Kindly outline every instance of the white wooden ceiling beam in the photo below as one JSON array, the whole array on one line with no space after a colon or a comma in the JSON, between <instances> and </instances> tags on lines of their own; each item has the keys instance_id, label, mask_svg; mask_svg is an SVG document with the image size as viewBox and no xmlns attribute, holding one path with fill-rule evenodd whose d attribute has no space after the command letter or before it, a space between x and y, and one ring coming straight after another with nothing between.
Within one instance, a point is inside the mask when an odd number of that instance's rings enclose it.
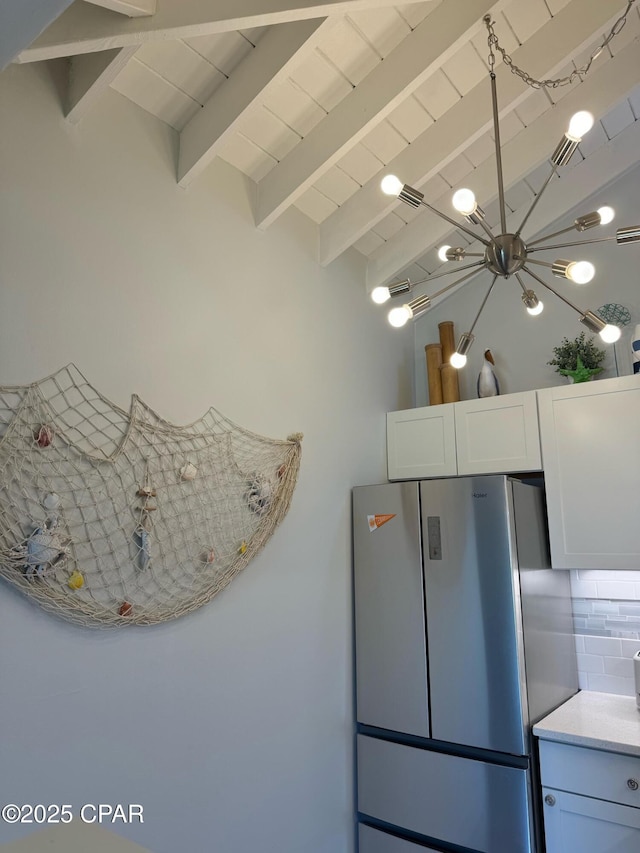
<instances>
[{"instance_id":1,"label":"white wooden ceiling beam","mask_svg":"<svg viewBox=\"0 0 640 853\"><path fill-rule=\"evenodd\" d=\"M266 228L307 190L325 172L445 62L482 26L482 15L497 7L495 0L468 0L462 5L456 0L445 0L429 15L348 94L289 154L258 183L257 204L255 214L256 226Z\"/></svg>"},{"instance_id":2,"label":"white wooden ceiling beam","mask_svg":"<svg viewBox=\"0 0 640 853\"><path fill-rule=\"evenodd\" d=\"M327 265L394 209L398 202L380 191L380 181L387 173L395 174L404 182L419 188L490 128L492 123L489 79L488 75L442 116L321 224L319 258L321 265ZM526 69L535 78L542 79L553 76L572 58L589 46L619 15L619 0L601 0L597 5L587 0L573 0L511 55L514 63ZM511 111L533 92L501 63L495 71L501 117Z\"/></svg>"},{"instance_id":3,"label":"white wooden ceiling beam","mask_svg":"<svg viewBox=\"0 0 640 853\"><path fill-rule=\"evenodd\" d=\"M640 64L638 60L638 41L634 40L600 67L596 67L551 109L546 112L502 147L502 157L505 189L511 187L549 157L556 142L562 138L572 114L580 109L588 108L596 117L605 114L614 105L626 96L632 87L640 83ZM450 232L451 226L429 211L423 211L370 256L367 268L367 287L371 288L387 282L437 244ZM475 193L480 205L485 206L498 195L494 159L489 157L469 177L468 185ZM444 212L451 211L449 192L432 205ZM553 210L548 216L549 221L557 217ZM528 225L524 239L531 233Z\"/></svg>"},{"instance_id":4,"label":"white wooden ceiling beam","mask_svg":"<svg viewBox=\"0 0 640 853\"><path fill-rule=\"evenodd\" d=\"M185 188L208 165L230 138L247 112L261 102L268 88L280 82L316 45L320 37L326 35L327 30L334 25L336 19L310 19L271 27L231 76L216 91L204 106L188 123L180 134L178 165L178 183Z\"/></svg>"},{"instance_id":5,"label":"white wooden ceiling beam","mask_svg":"<svg viewBox=\"0 0 640 853\"><path fill-rule=\"evenodd\" d=\"M638 165L638 152L640 148L640 119L624 129L621 133L591 154L574 168L560 181L552 182L545 193L544 202L536 208L529 221L527 231L531 230L531 239L549 231L550 222L559 220L577 207L584 199L602 190ZM433 306L443 302L475 279L470 280L452 289L434 301ZM530 206L529 202L511 214L513 221L522 222ZM529 284L545 302L544 291L529 278ZM589 307L588 300L581 299L580 304L583 308ZM451 282L455 279L455 269L452 265ZM481 246L470 246L469 250L479 250ZM444 286L446 279L440 279L440 286ZM619 247L618 251L625 251L625 247ZM613 232L609 229L604 236ZM617 250L611 245L611 252ZM556 297L549 296L550 301Z\"/></svg>"},{"instance_id":6,"label":"white wooden ceiling beam","mask_svg":"<svg viewBox=\"0 0 640 853\"><path fill-rule=\"evenodd\" d=\"M163 0L153 16L133 18L117 18L110 11L81 2L76 2L62 15L28 48L17 57L19 62L37 61L140 44L155 40L181 39L308 19L339 15L354 11L398 5L396 0L270 0ZM422 0L404 0L414 4Z\"/></svg>"},{"instance_id":7,"label":"white wooden ceiling beam","mask_svg":"<svg viewBox=\"0 0 640 853\"><path fill-rule=\"evenodd\" d=\"M86 0L86 2L123 14L129 17L136 17L153 15L156 10L156 0Z\"/></svg>"},{"instance_id":8,"label":"white wooden ceiling beam","mask_svg":"<svg viewBox=\"0 0 640 853\"><path fill-rule=\"evenodd\" d=\"M72 57L69 62L69 73L65 111L65 117L70 123L75 124L81 120L106 90L117 75L122 70L138 49L134 46Z\"/></svg>"}]
</instances>

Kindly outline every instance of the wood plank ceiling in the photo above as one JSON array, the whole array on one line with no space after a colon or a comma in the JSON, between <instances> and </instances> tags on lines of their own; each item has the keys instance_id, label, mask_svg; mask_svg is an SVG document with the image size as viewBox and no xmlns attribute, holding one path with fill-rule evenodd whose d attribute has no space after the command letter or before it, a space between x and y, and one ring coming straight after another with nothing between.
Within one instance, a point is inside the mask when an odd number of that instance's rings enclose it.
<instances>
[{"instance_id":1,"label":"wood plank ceiling","mask_svg":"<svg viewBox=\"0 0 640 853\"><path fill-rule=\"evenodd\" d=\"M452 188L472 186L491 226L499 222L489 82L487 34L481 18L490 13L499 40L515 62L536 78L561 77L582 66L625 9L625 0L428 0L399 4L383 0L237 0L78 0L16 57L19 63L64 57L70 74L65 112L69 121L80 121L89 109L100 109L99 96L108 86L175 129L180 140L176 179L185 188L218 156L256 182L255 226L266 229L292 204L318 225L320 264L328 265L351 246L366 256L368 288L405 276L420 280L441 266L435 250L444 242L467 247L470 238L428 211L412 209L380 193L380 178L389 171L423 192L428 202L456 217L450 203ZM576 109L591 109L598 121L560 177L564 191L557 196L552 219L634 166L640 158L640 12L636 3L623 27L580 82L557 88L532 89L496 59L507 208L518 215L528 208L549 172L548 158ZM541 228L550 216L537 211Z\"/></svg>"}]
</instances>

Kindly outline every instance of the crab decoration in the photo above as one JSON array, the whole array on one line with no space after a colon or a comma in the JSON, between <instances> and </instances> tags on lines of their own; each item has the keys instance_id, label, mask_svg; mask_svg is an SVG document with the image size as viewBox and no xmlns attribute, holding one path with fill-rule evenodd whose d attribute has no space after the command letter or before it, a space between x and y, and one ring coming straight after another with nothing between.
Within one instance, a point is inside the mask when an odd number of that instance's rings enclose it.
<instances>
[{"instance_id":1,"label":"crab decoration","mask_svg":"<svg viewBox=\"0 0 640 853\"><path fill-rule=\"evenodd\" d=\"M22 543L13 549L12 556L13 561L19 563L26 577L42 577L57 569L66 558L69 552L70 539L64 536L57 528L57 519L48 519L43 525L37 526L31 535Z\"/></svg>"},{"instance_id":2,"label":"crab decoration","mask_svg":"<svg viewBox=\"0 0 640 853\"><path fill-rule=\"evenodd\" d=\"M261 517L268 509L274 492L274 487L272 481L263 475L257 473L252 475L247 485L246 499L250 509Z\"/></svg>"}]
</instances>

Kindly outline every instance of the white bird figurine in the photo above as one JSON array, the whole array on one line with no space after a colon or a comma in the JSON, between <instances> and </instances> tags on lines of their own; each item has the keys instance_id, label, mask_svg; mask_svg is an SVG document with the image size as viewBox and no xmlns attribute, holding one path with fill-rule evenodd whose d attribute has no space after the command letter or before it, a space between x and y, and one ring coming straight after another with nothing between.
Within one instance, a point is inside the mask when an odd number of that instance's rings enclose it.
<instances>
[{"instance_id":1,"label":"white bird figurine","mask_svg":"<svg viewBox=\"0 0 640 853\"><path fill-rule=\"evenodd\" d=\"M488 348L484 354L484 360L482 368L478 376L477 383L477 394L479 398L496 396L500 394L500 390L498 381L493 369L495 363L491 352Z\"/></svg>"}]
</instances>

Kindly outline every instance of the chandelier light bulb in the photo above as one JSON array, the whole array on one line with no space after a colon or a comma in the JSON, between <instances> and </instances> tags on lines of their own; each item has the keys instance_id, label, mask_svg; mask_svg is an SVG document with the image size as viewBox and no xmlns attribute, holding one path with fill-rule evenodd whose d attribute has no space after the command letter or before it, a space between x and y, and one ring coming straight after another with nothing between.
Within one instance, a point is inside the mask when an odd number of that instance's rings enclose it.
<instances>
[{"instance_id":1,"label":"chandelier light bulb","mask_svg":"<svg viewBox=\"0 0 640 853\"><path fill-rule=\"evenodd\" d=\"M398 328L403 326L412 318L413 312L407 304L391 309L388 315L388 320L391 325Z\"/></svg>"},{"instance_id":2,"label":"chandelier light bulb","mask_svg":"<svg viewBox=\"0 0 640 853\"><path fill-rule=\"evenodd\" d=\"M450 358L450 363L454 368L459 369L463 368L466 364L467 360L467 356L455 351Z\"/></svg>"},{"instance_id":3,"label":"chandelier light bulb","mask_svg":"<svg viewBox=\"0 0 640 853\"><path fill-rule=\"evenodd\" d=\"M565 274L567 278L577 284L585 284L591 281L595 274L595 267L589 262L585 261L571 262L568 266Z\"/></svg>"},{"instance_id":4,"label":"chandelier light bulb","mask_svg":"<svg viewBox=\"0 0 640 853\"><path fill-rule=\"evenodd\" d=\"M592 128L594 121L593 115L587 111L579 111L572 116L566 136L573 141L579 142L586 133Z\"/></svg>"},{"instance_id":5,"label":"chandelier light bulb","mask_svg":"<svg viewBox=\"0 0 640 853\"><path fill-rule=\"evenodd\" d=\"M614 210L609 206L604 206L597 209L600 216L600 224L605 225L609 224L614 218L615 214Z\"/></svg>"},{"instance_id":6,"label":"chandelier light bulb","mask_svg":"<svg viewBox=\"0 0 640 853\"><path fill-rule=\"evenodd\" d=\"M621 338L621 330L618 326L611 324L607 324L599 333L602 340L606 343L614 343Z\"/></svg>"},{"instance_id":7,"label":"chandelier light bulb","mask_svg":"<svg viewBox=\"0 0 640 853\"><path fill-rule=\"evenodd\" d=\"M438 257L442 262L446 262L448 260L447 255L448 250L452 247L448 245L444 245L439 248L438 253Z\"/></svg>"},{"instance_id":8,"label":"chandelier light bulb","mask_svg":"<svg viewBox=\"0 0 640 853\"><path fill-rule=\"evenodd\" d=\"M390 299L391 294L389 288L384 286L377 286L371 293L371 297L373 301L377 304L383 304Z\"/></svg>"},{"instance_id":9,"label":"chandelier light bulb","mask_svg":"<svg viewBox=\"0 0 640 853\"><path fill-rule=\"evenodd\" d=\"M400 193L403 187L403 184L397 176L390 174L383 178L380 185L383 192L388 195L397 197Z\"/></svg>"},{"instance_id":10,"label":"chandelier light bulb","mask_svg":"<svg viewBox=\"0 0 640 853\"><path fill-rule=\"evenodd\" d=\"M525 289L522 295L522 300L529 314L533 316L540 314L544 307L542 302L538 298L534 291Z\"/></svg>"},{"instance_id":11,"label":"chandelier light bulb","mask_svg":"<svg viewBox=\"0 0 640 853\"><path fill-rule=\"evenodd\" d=\"M462 188L454 193L452 200L453 207L460 213L466 216L468 216L474 213L477 207L475 196L472 190L466 188Z\"/></svg>"}]
</instances>

